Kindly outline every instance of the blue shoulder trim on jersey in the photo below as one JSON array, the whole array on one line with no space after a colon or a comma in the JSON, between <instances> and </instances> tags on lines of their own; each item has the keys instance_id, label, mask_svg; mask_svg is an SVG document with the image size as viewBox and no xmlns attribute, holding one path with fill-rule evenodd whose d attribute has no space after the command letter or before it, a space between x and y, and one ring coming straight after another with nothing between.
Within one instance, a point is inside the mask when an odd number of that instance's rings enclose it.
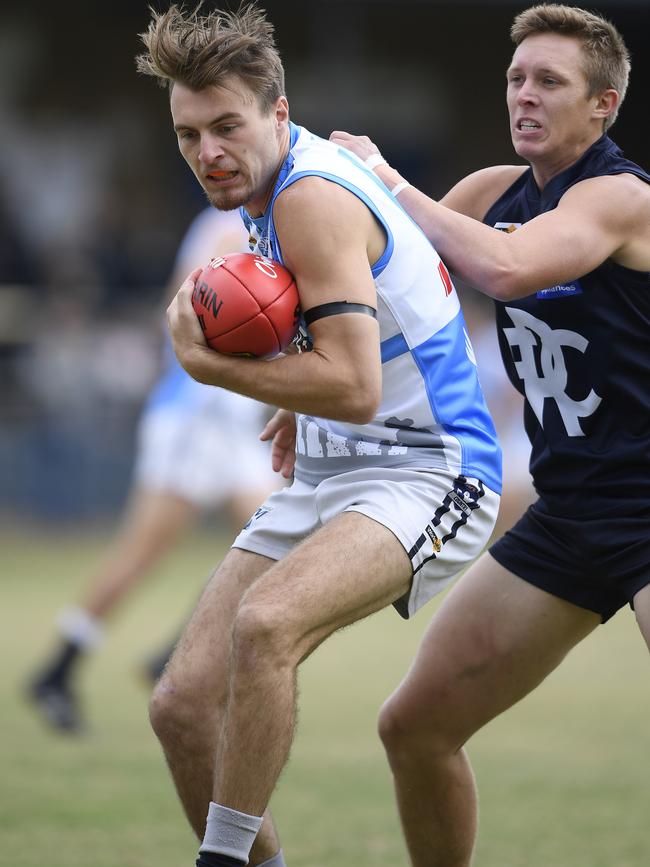
<instances>
[{"instance_id":1,"label":"blue shoulder trim on jersey","mask_svg":"<svg viewBox=\"0 0 650 867\"><path fill-rule=\"evenodd\" d=\"M361 190L339 176L324 172L316 171L305 171L294 174L282 188L282 191L301 178L311 176L321 177L338 184L358 197L367 206L383 227L387 236L387 242L383 253L371 268L373 278L377 277L385 268L390 260L394 247L394 239L391 231L374 202Z\"/></svg>"},{"instance_id":2,"label":"blue shoulder trim on jersey","mask_svg":"<svg viewBox=\"0 0 650 867\"><path fill-rule=\"evenodd\" d=\"M299 137L302 130L302 127L299 126L290 121L289 120L290 142L290 146L289 150L291 151L295 145Z\"/></svg>"},{"instance_id":3,"label":"blue shoulder trim on jersey","mask_svg":"<svg viewBox=\"0 0 650 867\"><path fill-rule=\"evenodd\" d=\"M276 237L273 218L273 206L275 199L287 176L292 169L295 161L293 149L302 131L301 127L289 122L290 140L290 147L286 158L279 171L272 194L271 200L265 211L261 216L256 218L250 217L243 206L240 210L245 223L249 230L252 223L256 226L259 236L258 248L261 255L272 258L284 265L280 248Z\"/></svg>"},{"instance_id":4,"label":"blue shoulder trim on jersey","mask_svg":"<svg viewBox=\"0 0 650 867\"><path fill-rule=\"evenodd\" d=\"M252 217L248 213L245 209L243 205L238 208L241 218L247 230L250 232L251 226L254 222Z\"/></svg>"},{"instance_id":5,"label":"blue shoulder trim on jersey","mask_svg":"<svg viewBox=\"0 0 650 867\"><path fill-rule=\"evenodd\" d=\"M344 148L339 148L339 154L344 157L353 162L357 167L361 169L372 178L375 183L384 193L389 195L394 202L417 230L421 235L427 236L419 225L404 208L398 199L392 195L389 189L373 171L368 169L352 152Z\"/></svg>"},{"instance_id":6,"label":"blue shoulder trim on jersey","mask_svg":"<svg viewBox=\"0 0 650 867\"><path fill-rule=\"evenodd\" d=\"M381 357L381 363L383 364L410 351L405 338L401 332L392 337L382 341L380 345Z\"/></svg>"},{"instance_id":7,"label":"blue shoulder trim on jersey","mask_svg":"<svg viewBox=\"0 0 650 867\"><path fill-rule=\"evenodd\" d=\"M374 171L368 168L357 156L347 149L339 146L338 151L339 155L355 165L354 166L364 172L368 178L372 180L378 188L385 194L391 194L388 188Z\"/></svg>"}]
</instances>

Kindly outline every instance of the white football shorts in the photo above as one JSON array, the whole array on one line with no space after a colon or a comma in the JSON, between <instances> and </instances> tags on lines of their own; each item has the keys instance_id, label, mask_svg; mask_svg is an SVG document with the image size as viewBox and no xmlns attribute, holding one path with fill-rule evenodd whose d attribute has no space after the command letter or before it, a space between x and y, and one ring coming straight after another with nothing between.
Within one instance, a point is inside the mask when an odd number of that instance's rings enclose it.
<instances>
[{"instance_id":1,"label":"white football shorts","mask_svg":"<svg viewBox=\"0 0 650 867\"><path fill-rule=\"evenodd\" d=\"M233 546L277 560L281 559L310 534L344 511L357 511L387 527L402 544L412 562L413 576L410 594L393 604L401 616L407 619L452 581L454 577L474 560L488 543L497 517L500 497L479 480L456 476L438 470L366 468L327 478L315 486L296 479L291 486L271 494L235 539Z\"/></svg>"},{"instance_id":2,"label":"white football shorts","mask_svg":"<svg viewBox=\"0 0 650 867\"><path fill-rule=\"evenodd\" d=\"M142 415L137 434L137 451L134 473L137 484L150 490L168 491L202 508L215 508L230 496L240 492L270 490L278 487L278 476L271 469L270 447L257 439L263 427L262 412L250 411L242 399L235 412L230 405L227 412L223 400L205 400L189 406L163 405L151 409Z\"/></svg>"}]
</instances>

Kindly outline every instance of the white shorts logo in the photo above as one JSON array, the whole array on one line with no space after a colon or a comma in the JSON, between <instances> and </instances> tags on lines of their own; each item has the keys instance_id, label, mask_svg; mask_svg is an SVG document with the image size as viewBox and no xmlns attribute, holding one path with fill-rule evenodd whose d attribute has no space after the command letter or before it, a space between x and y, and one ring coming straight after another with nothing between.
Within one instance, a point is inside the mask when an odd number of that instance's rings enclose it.
<instances>
[{"instance_id":1,"label":"white shorts logo","mask_svg":"<svg viewBox=\"0 0 650 867\"><path fill-rule=\"evenodd\" d=\"M564 329L552 329L545 323L523 310L505 307L514 327L503 330L511 348L517 345L521 354L521 360L514 363L515 369L524 383L526 398L543 428L543 410L546 397L555 400L565 426L568 436L584 436L579 419L592 415L602 400L593 390L580 402L567 397L566 390L568 377L562 347L570 347L584 353L589 342L578 333ZM541 346L539 355L542 372L540 377L535 360L534 350L538 339Z\"/></svg>"}]
</instances>

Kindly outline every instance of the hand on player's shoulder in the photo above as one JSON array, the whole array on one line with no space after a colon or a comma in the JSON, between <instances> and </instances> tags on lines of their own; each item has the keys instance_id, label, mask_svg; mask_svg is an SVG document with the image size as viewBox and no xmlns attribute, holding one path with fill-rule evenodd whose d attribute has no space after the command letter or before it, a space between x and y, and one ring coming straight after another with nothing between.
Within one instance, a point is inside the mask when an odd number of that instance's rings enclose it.
<instances>
[{"instance_id":1,"label":"hand on player's shoulder","mask_svg":"<svg viewBox=\"0 0 650 867\"><path fill-rule=\"evenodd\" d=\"M371 139L365 135L356 135L343 131L335 130L329 135L329 140L340 147L344 147L354 153L364 161L374 154L379 154L379 149Z\"/></svg>"}]
</instances>

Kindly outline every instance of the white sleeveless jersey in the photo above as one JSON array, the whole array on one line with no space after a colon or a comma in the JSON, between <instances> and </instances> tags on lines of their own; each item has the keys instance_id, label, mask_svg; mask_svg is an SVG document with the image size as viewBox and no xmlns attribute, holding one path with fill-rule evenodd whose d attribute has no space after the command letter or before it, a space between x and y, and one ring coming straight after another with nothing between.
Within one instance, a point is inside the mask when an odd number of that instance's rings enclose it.
<instances>
[{"instance_id":1,"label":"white sleeveless jersey","mask_svg":"<svg viewBox=\"0 0 650 867\"><path fill-rule=\"evenodd\" d=\"M455 289L445 267L427 239L377 177L355 155L291 123L291 145L265 215L254 220L242 208L242 216L250 232L252 250L283 262L282 250L272 221L274 199L299 178L314 174L343 186L363 201L385 230L387 241L383 254L371 268L377 292L377 315L380 331L382 370L382 399L377 415L370 424L358 425L298 414L295 477L314 484L329 476L369 466L443 469L454 474L481 480L498 494L501 490L501 455L495 430L479 384L474 356Z\"/></svg>"}]
</instances>

